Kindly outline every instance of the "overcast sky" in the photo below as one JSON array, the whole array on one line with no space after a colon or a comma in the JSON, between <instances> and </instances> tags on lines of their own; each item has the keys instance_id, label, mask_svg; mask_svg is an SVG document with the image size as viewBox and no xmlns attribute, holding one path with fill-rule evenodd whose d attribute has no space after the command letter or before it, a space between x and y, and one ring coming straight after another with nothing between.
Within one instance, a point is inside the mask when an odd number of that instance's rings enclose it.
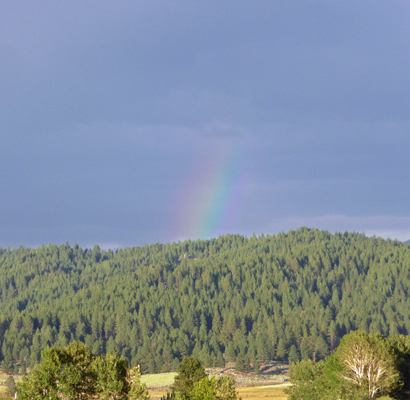
<instances>
[{"instance_id":1,"label":"overcast sky","mask_svg":"<svg viewBox=\"0 0 410 400\"><path fill-rule=\"evenodd\" d=\"M143 1L13 1L0 1L0 247L34 246L65 243L112 248L217 236L224 233L269 234L305 226L338 231L356 231L387 238L410 239L410 72L410 2L404 1L250 1Z\"/></svg>"}]
</instances>

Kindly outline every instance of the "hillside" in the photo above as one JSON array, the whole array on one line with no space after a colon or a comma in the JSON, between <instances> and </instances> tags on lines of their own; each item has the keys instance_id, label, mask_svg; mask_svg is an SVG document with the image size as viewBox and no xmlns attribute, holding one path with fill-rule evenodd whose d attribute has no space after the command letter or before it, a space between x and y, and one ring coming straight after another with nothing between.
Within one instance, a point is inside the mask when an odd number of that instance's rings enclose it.
<instances>
[{"instance_id":1,"label":"hillside","mask_svg":"<svg viewBox=\"0 0 410 400\"><path fill-rule=\"evenodd\" d=\"M229 235L206 241L189 241L171 244L156 244L114 251L101 251L97 245L91 250L69 245L52 245L35 249L0 250L0 298L1 304L0 337L2 366L13 370L13 363L32 365L39 361L41 350L48 345L56 344L62 346L75 339L83 340L96 353L115 351L129 359L132 365L140 363L144 372L165 372L175 369L181 357L192 354L201 359L206 366L223 366L226 361L236 361L239 368L268 360L282 360L304 358L324 358L336 346L343 335L352 330L378 331L385 335L410 332L409 298L410 276L410 247L400 242L367 237L354 233L338 233L302 228L288 233L248 238L235 235Z\"/></svg>"}]
</instances>

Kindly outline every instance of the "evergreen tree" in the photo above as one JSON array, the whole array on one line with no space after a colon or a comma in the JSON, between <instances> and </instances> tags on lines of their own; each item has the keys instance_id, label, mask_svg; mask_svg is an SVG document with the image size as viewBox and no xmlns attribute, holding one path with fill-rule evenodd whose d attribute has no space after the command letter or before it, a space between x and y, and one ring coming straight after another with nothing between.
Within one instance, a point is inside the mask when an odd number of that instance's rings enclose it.
<instances>
[{"instance_id":1,"label":"evergreen tree","mask_svg":"<svg viewBox=\"0 0 410 400\"><path fill-rule=\"evenodd\" d=\"M290 349L288 357L289 363L290 364L295 364L295 363L299 362L299 355L295 345L292 345Z\"/></svg>"},{"instance_id":2,"label":"evergreen tree","mask_svg":"<svg viewBox=\"0 0 410 400\"><path fill-rule=\"evenodd\" d=\"M179 365L178 368L178 373L171 388L171 392L166 396L168 398L187 399L185 400L191 399L192 393L195 385L204 378L206 377L205 371L199 360L195 358L191 357L185 357Z\"/></svg>"}]
</instances>

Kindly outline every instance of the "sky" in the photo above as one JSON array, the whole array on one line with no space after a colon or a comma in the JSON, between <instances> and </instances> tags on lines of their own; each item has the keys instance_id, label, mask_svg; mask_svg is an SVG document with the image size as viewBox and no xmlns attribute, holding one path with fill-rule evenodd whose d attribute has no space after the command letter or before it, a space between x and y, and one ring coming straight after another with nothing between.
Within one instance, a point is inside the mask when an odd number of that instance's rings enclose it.
<instances>
[{"instance_id":1,"label":"sky","mask_svg":"<svg viewBox=\"0 0 410 400\"><path fill-rule=\"evenodd\" d=\"M229 233L245 235L275 234L304 226L335 231L352 231L400 240L410 240L410 3L406 0L371 1L211 0L202 2L173 0L71 1L0 1L0 247L12 247L70 243L86 247L118 248L191 239L206 239Z\"/></svg>"}]
</instances>

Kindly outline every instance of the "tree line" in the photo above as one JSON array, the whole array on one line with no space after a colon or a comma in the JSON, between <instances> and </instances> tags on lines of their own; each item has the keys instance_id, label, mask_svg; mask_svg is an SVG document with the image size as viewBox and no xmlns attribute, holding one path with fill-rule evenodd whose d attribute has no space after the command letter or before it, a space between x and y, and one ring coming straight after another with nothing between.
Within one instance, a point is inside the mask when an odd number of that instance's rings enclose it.
<instances>
[{"instance_id":1,"label":"tree line","mask_svg":"<svg viewBox=\"0 0 410 400\"><path fill-rule=\"evenodd\" d=\"M0 360L5 371L22 371L39 363L43 349L53 346L64 347L74 341L82 341L96 356L116 352L132 366L140 365L143 373L175 371L184 357L195 356L204 366L223 366L226 361L234 361L243 370L266 360L322 360L338 347L341 336L357 329L386 336L410 333L410 294L410 247L405 243L352 233L332 233L314 229L303 228L285 233L247 237L236 235L225 235L215 239L179 242L105 251L96 246L85 250L76 245L52 245L36 248L0 249Z\"/></svg>"}]
</instances>

